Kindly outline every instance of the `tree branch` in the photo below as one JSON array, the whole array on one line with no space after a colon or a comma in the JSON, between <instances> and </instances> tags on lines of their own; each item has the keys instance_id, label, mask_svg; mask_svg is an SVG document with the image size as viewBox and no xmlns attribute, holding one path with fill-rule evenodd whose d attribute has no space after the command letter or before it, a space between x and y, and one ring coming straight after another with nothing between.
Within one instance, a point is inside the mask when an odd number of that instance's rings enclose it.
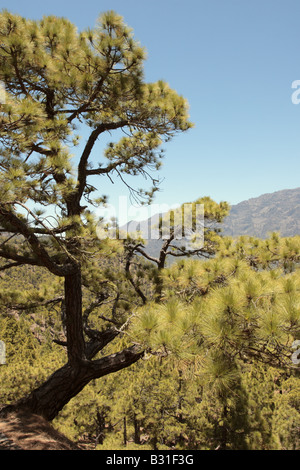
<instances>
[{"instance_id":1,"label":"tree branch","mask_svg":"<svg viewBox=\"0 0 300 470\"><path fill-rule=\"evenodd\" d=\"M0 257L8 260L12 260L19 264L20 265L24 265L26 264L36 266L44 266L41 260L37 259L31 258L27 256L18 255L14 253L3 251L5 250L0 250Z\"/></svg>"},{"instance_id":2,"label":"tree branch","mask_svg":"<svg viewBox=\"0 0 300 470\"><path fill-rule=\"evenodd\" d=\"M13 267L16 267L22 265L22 263L20 262L13 262L15 263L10 263L0 267L0 272L3 271L4 271ZM1 254L0 256L1 258Z\"/></svg>"},{"instance_id":3,"label":"tree branch","mask_svg":"<svg viewBox=\"0 0 300 470\"><path fill-rule=\"evenodd\" d=\"M102 358L97 360L91 361L88 368L93 378L99 378L111 373L113 373L123 369L133 364L143 357L145 351L141 351L141 350L139 345L134 345L129 348L119 352Z\"/></svg>"},{"instance_id":4,"label":"tree branch","mask_svg":"<svg viewBox=\"0 0 300 470\"><path fill-rule=\"evenodd\" d=\"M82 154L80 160L78 167L78 184L76 196L76 200L78 204L83 194L86 184L86 177L92 173L87 170L87 165L89 157L94 146L96 141L100 134L109 130L117 129L128 125L128 120L122 120L114 123L104 123L97 126L90 135L84 149Z\"/></svg>"},{"instance_id":5,"label":"tree branch","mask_svg":"<svg viewBox=\"0 0 300 470\"><path fill-rule=\"evenodd\" d=\"M17 310L28 310L41 307L44 306L48 306L48 305L57 303L62 302L64 298L61 295L50 300L28 304L23 304L9 305L9 307L14 309Z\"/></svg>"},{"instance_id":6,"label":"tree branch","mask_svg":"<svg viewBox=\"0 0 300 470\"><path fill-rule=\"evenodd\" d=\"M108 328L102 332L97 331L93 330L93 335L94 337L90 342L86 343L86 348L85 350L86 358L90 360L99 352L104 349L104 347L116 338L120 333L116 328ZM90 333L91 335L91 331L90 329Z\"/></svg>"},{"instance_id":7,"label":"tree branch","mask_svg":"<svg viewBox=\"0 0 300 470\"><path fill-rule=\"evenodd\" d=\"M140 253L141 254L147 259L150 261L155 262L153 263L159 264L159 259L157 258L152 257L152 256L147 253L142 249L140 248L142 247L139 246L135 247L135 251Z\"/></svg>"},{"instance_id":8,"label":"tree branch","mask_svg":"<svg viewBox=\"0 0 300 470\"><path fill-rule=\"evenodd\" d=\"M135 252L135 247L133 247L128 253L126 261L125 269L127 278L129 280L136 292L138 294L142 301L143 305L145 305L147 301L147 299L146 297L138 285L133 279L130 269L131 262Z\"/></svg>"},{"instance_id":9,"label":"tree branch","mask_svg":"<svg viewBox=\"0 0 300 470\"><path fill-rule=\"evenodd\" d=\"M68 262L63 265L59 265L53 261L32 229L28 227L28 225L11 211L0 205L0 218L4 219L5 224L14 227L16 231L23 235L30 245L33 252L39 261L38 265L44 266L52 273L58 276L64 276L73 273L75 269L74 262ZM17 256L8 256L7 251L5 257L1 251L0 256L1 256L7 259L11 259L15 261L21 261L25 264L37 264L37 260L33 263L29 257L30 263L27 263L28 259L27 257L21 257L21 259Z\"/></svg>"},{"instance_id":10,"label":"tree branch","mask_svg":"<svg viewBox=\"0 0 300 470\"><path fill-rule=\"evenodd\" d=\"M70 124L76 117L84 112L86 112L93 101L96 98L98 93L100 92L105 80L109 74L110 70L110 68L108 68L108 70L104 76L99 80L96 86L94 91L89 98L87 102L83 104L77 109L73 111L71 115L67 119Z\"/></svg>"}]
</instances>

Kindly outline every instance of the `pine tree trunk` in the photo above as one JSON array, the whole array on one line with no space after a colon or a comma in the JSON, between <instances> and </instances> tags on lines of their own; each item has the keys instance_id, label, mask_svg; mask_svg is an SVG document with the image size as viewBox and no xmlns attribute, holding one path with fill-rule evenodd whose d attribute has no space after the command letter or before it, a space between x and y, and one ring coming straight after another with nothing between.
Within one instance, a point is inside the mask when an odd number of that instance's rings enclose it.
<instances>
[{"instance_id":1,"label":"pine tree trunk","mask_svg":"<svg viewBox=\"0 0 300 470\"><path fill-rule=\"evenodd\" d=\"M49 421L52 421L69 401L81 391L88 382L88 380L79 366L77 367L68 363L53 374L40 387L35 390L26 398L21 400L17 405L18 409L24 409L42 416Z\"/></svg>"},{"instance_id":2,"label":"pine tree trunk","mask_svg":"<svg viewBox=\"0 0 300 470\"><path fill-rule=\"evenodd\" d=\"M73 363L69 362L50 376L46 382L36 389L27 397L19 401L14 407L17 409L23 409L35 414L39 414L49 421L53 420L67 403L83 389L90 381L118 371L130 366L136 362L143 356L143 352L138 349L136 345L132 347L111 355L92 361L84 360ZM9 406L2 412L8 411L13 407Z\"/></svg>"},{"instance_id":3,"label":"pine tree trunk","mask_svg":"<svg viewBox=\"0 0 300 470\"><path fill-rule=\"evenodd\" d=\"M123 419L123 443L126 448L127 445L127 424L126 415Z\"/></svg>"},{"instance_id":4,"label":"pine tree trunk","mask_svg":"<svg viewBox=\"0 0 300 470\"><path fill-rule=\"evenodd\" d=\"M67 346L69 362L74 363L83 359L85 359L85 345L83 333L82 308L82 284L80 267L79 266L75 273L67 276L65 276L65 314L66 324Z\"/></svg>"},{"instance_id":5,"label":"pine tree trunk","mask_svg":"<svg viewBox=\"0 0 300 470\"><path fill-rule=\"evenodd\" d=\"M155 280L155 288L156 302L160 302L162 297L163 282L161 276L162 271L165 269L167 256L167 251L171 242L174 240L174 234L172 234L169 239L166 240L161 248L158 263L158 271L157 276Z\"/></svg>"},{"instance_id":6,"label":"pine tree trunk","mask_svg":"<svg viewBox=\"0 0 300 470\"><path fill-rule=\"evenodd\" d=\"M140 422L137 418L135 412L134 414L134 443L137 444L141 444L140 431Z\"/></svg>"},{"instance_id":7,"label":"pine tree trunk","mask_svg":"<svg viewBox=\"0 0 300 470\"><path fill-rule=\"evenodd\" d=\"M228 439L227 422L228 409L226 404L224 404L223 407L222 414L223 424L221 430L221 437L220 450L226 450L227 448Z\"/></svg>"},{"instance_id":8,"label":"pine tree trunk","mask_svg":"<svg viewBox=\"0 0 300 470\"><path fill-rule=\"evenodd\" d=\"M97 426L97 431L96 429L97 434L95 442L96 446L99 445L103 445L105 434L105 425L106 423L105 414L102 410L101 413L98 409L97 414L97 419L96 417Z\"/></svg>"},{"instance_id":9,"label":"pine tree trunk","mask_svg":"<svg viewBox=\"0 0 300 470\"><path fill-rule=\"evenodd\" d=\"M62 367L55 372L39 387L28 396L15 405L18 408L23 408L28 410L33 413L41 415L49 421L53 420L65 405L85 387L90 381L125 368L136 362L144 354L135 346L124 350L106 357L96 360L91 360L93 348L89 344L85 344L83 333L82 308L82 286L80 266L77 266L72 273L65 276L65 320L67 340L68 362ZM109 332L108 338L114 338L116 335ZM105 338L102 338L103 345L105 345ZM97 353L97 347L94 352Z\"/></svg>"}]
</instances>

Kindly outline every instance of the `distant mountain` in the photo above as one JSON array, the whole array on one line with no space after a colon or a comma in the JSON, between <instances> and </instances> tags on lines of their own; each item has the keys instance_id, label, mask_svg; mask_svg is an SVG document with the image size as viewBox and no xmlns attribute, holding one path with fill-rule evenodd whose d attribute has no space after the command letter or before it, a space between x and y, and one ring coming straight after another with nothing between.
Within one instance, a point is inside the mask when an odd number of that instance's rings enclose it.
<instances>
[{"instance_id":1,"label":"distant mountain","mask_svg":"<svg viewBox=\"0 0 300 470\"><path fill-rule=\"evenodd\" d=\"M244 235L255 236L261 238L267 238L269 233L274 232L279 232L281 236L286 237L300 234L300 188L288 189L262 195L258 197L243 201L231 207L230 213L222 225L223 234L234 237ZM150 232L150 227L156 226L158 222L158 215L141 222L130 221L123 229L128 228L129 233L139 230L143 236ZM156 257L162 244L161 240L150 239L147 243L146 251Z\"/></svg>"},{"instance_id":2,"label":"distant mountain","mask_svg":"<svg viewBox=\"0 0 300 470\"><path fill-rule=\"evenodd\" d=\"M246 235L255 236L261 238L267 238L270 232L279 232L281 236L286 237L300 234L300 188L288 189L262 195L256 198L252 198L232 206L229 216L224 220L223 229L224 234L234 237L242 235Z\"/></svg>"}]
</instances>

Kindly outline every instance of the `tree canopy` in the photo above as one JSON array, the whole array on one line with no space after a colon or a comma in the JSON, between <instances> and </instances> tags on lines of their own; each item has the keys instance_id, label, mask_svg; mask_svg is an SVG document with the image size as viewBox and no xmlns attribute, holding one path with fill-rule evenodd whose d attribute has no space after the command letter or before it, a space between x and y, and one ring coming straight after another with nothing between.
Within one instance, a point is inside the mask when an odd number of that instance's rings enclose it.
<instances>
[{"instance_id":1,"label":"tree canopy","mask_svg":"<svg viewBox=\"0 0 300 470\"><path fill-rule=\"evenodd\" d=\"M109 328L94 334L85 323L88 314L83 314L82 285L89 286L88 277L95 259L101 252L112 249L97 237L97 221L92 211L93 205L103 203L105 198L92 195L97 189L89 183L91 177L107 175L110 179L117 175L126 184L126 175L142 175L151 179L151 188L146 191L129 187L137 196L150 200L159 182L149 172L159 168L162 155L161 144L189 128L188 103L164 82L146 83L143 76L144 51L120 16L111 11L100 16L95 28L80 32L67 19L50 16L38 21L29 20L5 11L0 16L0 79L4 84L7 96L1 107L0 138L1 149L0 168L1 199L0 208L0 222L2 229L8 236L1 245L0 257L8 261L0 270L23 265L42 266L54 275L64 279L64 295L63 306L69 367L79 367L86 372L80 381L82 385L91 379L91 374L101 375L127 365L139 358L132 350L124 351L99 363L89 361L119 333ZM114 131L125 134L108 145L102 156L93 156L98 138ZM72 156L71 149L78 141L77 130L88 134L77 159ZM23 242L17 246L10 242L18 235ZM93 306L104 295L100 288Z\"/></svg>"}]
</instances>

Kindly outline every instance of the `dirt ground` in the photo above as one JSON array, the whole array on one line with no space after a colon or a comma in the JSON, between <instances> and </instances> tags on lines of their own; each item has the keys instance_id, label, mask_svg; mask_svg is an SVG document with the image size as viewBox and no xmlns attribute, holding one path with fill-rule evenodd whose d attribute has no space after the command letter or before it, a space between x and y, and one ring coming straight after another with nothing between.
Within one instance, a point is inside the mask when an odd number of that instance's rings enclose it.
<instances>
[{"instance_id":1,"label":"dirt ground","mask_svg":"<svg viewBox=\"0 0 300 470\"><path fill-rule=\"evenodd\" d=\"M39 416L19 411L11 411L4 414L0 412L0 435L3 439L0 439L0 450L83 450L81 447L72 442L52 427L51 424Z\"/></svg>"}]
</instances>

